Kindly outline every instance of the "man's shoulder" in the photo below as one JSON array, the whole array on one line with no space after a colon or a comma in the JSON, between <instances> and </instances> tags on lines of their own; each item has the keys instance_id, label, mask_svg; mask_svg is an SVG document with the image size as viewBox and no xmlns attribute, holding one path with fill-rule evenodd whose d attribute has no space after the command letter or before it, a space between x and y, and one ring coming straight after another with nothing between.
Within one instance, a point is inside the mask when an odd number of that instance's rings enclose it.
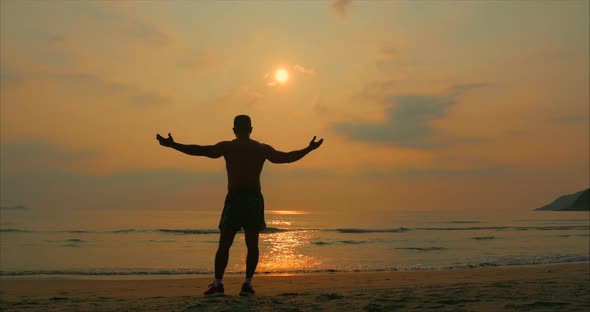
<instances>
[{"instance_id":1,"label":"man's shoulder","mask_svg":"<svg viewBox=\"0 0 590 312\"><path fill-rule=\"evenodd\" d=\"M272 150L273 150L273 147L268 144L256 141L253 140L253 144L255 144L262 152L266 154L267 153Z\"/></svg>"},{"instance_id":2,"label":"man's shoulder","mask_svg":"<svg viewBox=\"0 0 590 312\"><path fill-rule=\"evenodd\" d=\"M250 139L246 141L242 140L234 139L236 140L228 141L223 141L218 143L218 147L219 146L223 148L226 147L232 149L253 148L262 150L266 151L273 148L269 145L255 140Z\"/></svg>"},{"instance_id":3,"label":"man's shoulder","mask_svg":"<svg viewBox=\"0 0 590 312\"><path fill-rule=\"evenodd\" d=\"M269 145L252 139L244 140L235 139L231 141L223 141L217 144L225 144L236 145L243 144L252 145L256 145L264 147L267 147L271 145Z\"/></svg>"},{"instance_id":4,"label":"man's shoulder","mask_svg":"<svg viewBox=\"0 0 590 312\"><path fill-rule=\"evenodd\" d=\"M254 144L257 144L261 146L268 146L270 145L254 140L252 140Z\"/></svg>"},{"instance_id":5,"label":"man's shoulder","mask_svg":"<svg viewBox=\"0 0 590 312\"><path fill-rule=\"evenodd\" d=\"M256 141L257 144L265 150L272 149L274 148L270 145L265 143L259 142Z\"/></svg>"},{"instance_id":6,"label":"man's shoulder","mask_svg":"<svg viewBox=\"0 0 590 312\"><path fill-rule=\"evenodd\" d=\"M223 149L230 146L231 145L231 141L221 141L214 145L217 148Z\"/></svg>"}]
</instances>

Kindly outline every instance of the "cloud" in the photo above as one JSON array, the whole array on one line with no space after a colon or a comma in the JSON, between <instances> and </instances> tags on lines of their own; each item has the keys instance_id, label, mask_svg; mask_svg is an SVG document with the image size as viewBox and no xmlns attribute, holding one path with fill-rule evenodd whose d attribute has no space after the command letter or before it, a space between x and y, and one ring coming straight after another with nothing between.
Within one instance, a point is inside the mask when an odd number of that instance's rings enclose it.
<instances>
[{"instance_id":1,"label":"cloud","mask_svg":"<svg viewBox=\"0 0 590 312\"><path fill-rule=\"evenodd\" d=\"M481 176L487 176L491 175L504 174L513 170L515 168L507 167L477 167L473 168L457 168L455 169L451 168L447 169L443 168L415 169L409 169L386 171L372 171L363 173L364 176L378 178L401 177L458 177Z\"/></svg>"},{"instance_id":2,"label":"cloud","mask_svg":"<svg viewBox=\"0 0 590 312\"><path fill-rule=\"evenodd\" d=\"M64 72L60 73L48 73L48 75L71 83L84 85L101 93L106 93L116 95L120 95L128 98L130 104L137 105L149 105L160 104L166 101L166 98L157 92L142 90L135 86L128 84L114 82L103 79L93 74L73 72Z\"/></svg>"},{"instance_id":3,"label":"cloud","mask_svg":"<svg viewBox=\"0 0 590 312\"><path fill-rule=\"evenodd\" d=\"M548 121L559 123L572 123L588 121L590 120L590 116L587 114L571 114L569 115L564 115L553 118L552 118Z\"/></svg>"},{"instance_id":4,"label":"cloud","mask_svg":"<svg viewBox=\"0 0 590 312\"><path fill-rule=\"evenodd\" d=\"M285 166L268 166L264 171L265 180L268 179L268 181L272 183L275 181L283 181L286 179L290 180L297 179L308 179L331 178L340 178L344 176L342 172L332 170L328 169L321 169L317 168L313 169L309 168L289 168Z\"/></svg>"},{"instance_id":5,"label":"cloud","mask_svg":"<svg viewBox=\"0 0 590 312\"><path fill-rule=\"evenodd\" d=\"M222 200L226 178L224 171L204 172L193 172L169 169L148 169L136 171L126 171L108 175L99 175L80 173L58 169L37 169L24 172L2 172L0 185L3 197L18 198L25 198L35 209L37 213L49 212L54 213L59 210L124 209L163 209L183 207L211 207Z\"/></svg>"},{"instance_id":6,"label":"cloud","mask_svg":"<svg viewBox=\"0 0 590 312\"><path fill-rule=\"evenodd\" d=\"M0 210L3 211L27 211L32 209L23 205L17 204L16 205L14 204L2 203L4 204L0 204Z\"/></svg>"},{"instance_id":7,"label":"cloud","mask_svg":"<svg viewBox=\"0 0 590 312\"><path fill-rule=\"evenodd\" d=\"M67 41L63 35L56 34L49 36L48 40L50 44L61 44Z\"/></svg>"},{"instance_id":8,"label":"cloud","mask_svg":"<svg viewBox=\"0 0 590 312\"><path fill-rule=\"evenodd\" d=\"M232 90L220 98L219 102L224 103L235 103L244 104L248 106L254 106L261 102L264 98L264 94L256 90L254 90L247 86L242 86L238 88L233 90Z\"/></svg>"},{"instance_id":9,"label":"cloud","mask_svg":"<svg viewBox=\"0 0 590 312\"><path fill-rule=\"evenodd\" d=\"M140 91L136 90L134 91L137 93L130 95L130 99L129 103L138 106L153 106L162 104L168 102L169 99L165 96L161 95L159 92L149 91ZM132 93L134 90L127 90Z\"/></svg>"},{"instance_id":10,"label":"cloud","mask_svg":"<svg viewBox=\"0 0 590 312\"><path fill-rule=\"evenodd\" d=\"M374 80L364 84L358 96L365 100L381 102L386 101L386 104L390 104L390 95L395 94L400 85L404 85L404 79L392 78L387 79ZM487 83L478 82L476 83L468 83L451 85L447 93L449 98L460 96L466 92L480 88L484 88L490 85Z\"/></svg>"},{"instance_id":11,"label":"cloud","mask_svg":"<svg viewBox=\"0 0 590 312\"><path fill-rule=\"evenodd\" d=\"M81 163L85 160L95 156L97 152L89 150L69 150L58 146L49 142L37 140L26 140L20 141L4 142L0 143L0 171L3 173L24 170L31 170L37 168L49 169L50 168L62 168L67 167L73 164Z\"/></svg>"},{"instance_id":12,"label":"cloud","mask_svg":"<svg viewBox=\"0 0 590 312\"><path fill-rule=\"evenodd\" d=\"M313 97L311 101L311 105L313 109L316 113L325 113L329 110L328 109L325 104L323 104L320 98L321 97L317 95Z\"/></svg>"},{"instance_id":13,"label":"cloud","mask_svg":"<svg viewBox=\"0 0 590 312\"><path fill-rule=\"evenodd\" d=\"M345 17L350 6L352 2L352 0L334 0L331 5L331 9L338 15L342 17Z\"/></svg>"},{"instance_id":14,"label":"cloud","mask_svg":"<svg viewBox=\"0 0 590 312\"><path fill-rule=\"evenodd\" d=\"M274 75L271 75L271 72L266 72L263 78L264 79L267 86L272 87L279 84L278 83L275 79L274 81Z\"/></svg>"},{"instance_id":15,"label":"cloud","mask_svg":"<svg viewBox=\"0 0 590 312\"><path fill-rule=\"evenodd\" d=\"M355 140L387 143L407 147L425 147L434 144L430 140L433 132L430 122L444 117L448 108L456 103L447 97L430 96L420 95L403 95L391 97L390 100L393 104L386 110L387 120L385 123L339 123L334 126L334 130L344 134L350 138Z\"/></svg>"},{"instance_id":16,"label":"cloud","mask_svg":"<svg viewBox=\"0 0 590 312\"><path fill-rule=\"evenodd\" d=\"M456 85L451 88L451 95L397 95L386 97L385 101L387 105L385 112L386 121L382 123L371 122L359 123L344 122L333 125L335 131L341 133L354 140L389 144L402 147L417 148L429 148L441 146L460 144L483 142L484 138L457 138L451 139L438 136L434 131L433 122L442 119L446 116L448 109L456 104L455 96L468 90L485 86L485 84L467 84L465 85Z\"/></svg>"},{"instance_id":17,"label":"cloud","mask_svg":"<svg viewBox=\"0 0 590 312\"><path fill-rule=\"evenodd\" d=\"M110 81L102 78L94 74L71 71L42 71L44 72L30 73L25 75L31 79L42 79L55 80L67 84L71 87L82 88L87 88L88 90L95 91L102 96L108 95L119 96L124 98L123 102L135 107L144 107L164 104L170 101L169 97L162 94L156 90L146 90L135 85Z\"/></svg>"},{"instance_id":18,"label":"cloud","mask_svg":"<svg viewBox=\"0 0 590 312\"><path fill-rule=\"evenodd\" d=\"M154 25L150 24L134 19L128 18L120 20L127 29L130 34L141 40L159 45L165 45L169 43L170 39L168 35L163 32Z\"/></svg>"},{"instance_id":19,"label":"cloud","mask_svg":"<svg viewBox=\"0 0 590 312\"><path fill-rule=\"evenodd\" d=\"M384 46L380 49L379 54L382 58L388 59L392 59L398 56L399 54L399 50L391 45L387 45L385 46Z\"/></svg>"},{"instance_id":20,"label":"cloud","mask_svg":"<svg viewBox=\"0 0 590 312\"><path fill-rule=\"evenodd\" d=\"M317 75L316 74L316 69L312 67L306 67L302 65L296 64L292 65L285 65L285 69L291 68L293 73L301 74L301 75L309 77ZM274 78L275 69L270 71L266 72L263 77L264 80L266 85L270 87L280 85Z\"/></svg>"},{"instance_id":21,"label":"cloud","mask_svg":"<svg viewBox=\"0 0 590 312\"><path fill-rule=\"evenodd\" d=\"M199 71L212 71L221 68L224 64L224 57L217 52L210 50L206 50L196 53L189 53L184 57L177 61L177 67L180 68Z\"/></svg>"},{"instance_id":22,"label":"cloud","mask_svg":"<svg viewBox=\"0 0 590 312\"><path fill-rule=\"evenodd\" d=\"M381 101L385 98L386 94L390 94L393 89L400 81L396 79L392 79L388 80L382 80L372 81L367 83L363 86L360 93L360 97L365 99L372 100Z\"/></svg>"},{"instance_id":23,"label":"cloud","mask_svg":"<svg viewBox=\"0 0 590 312\"><path fill-rule=\"evenodd\" d=\"M154 24L137 18L128 13L125 8L118 3L110 3L106 0L101 2L94 2L87 5L78 7L81 13L80 16L87 24L94 23L103 27L99 31L110 32L114 35L122 35L135 40L160 46L168 45L172 41L169 35L167 34Z\"/></svg>"},{"instance_id":24,"label":"cloud","mask_svg":"<svg viewBox=\"0 0 590 312\"><path fill-rule=\"evenodd\" d=\"M300 73L305 74L303 75L313 76L316 74L316 70L313 68L306 68L300 65L295 64L297 65L293 65L293 70Z\"/></svg>"},{"instance_id":25,"label":"cloud","mask_svg":"<svg viewBox=\"0 0 590 312\"><path fill-rule=\"evenodd\" d=\"M479 88L487 87L489 85L486 83L469 83L465 84L461 84L455 85L451 87L452 93L454 95L459 95L467 91Z\"/></svg>"},{"instance_id":26,"label":"cloud","mask_svg":"<svg viewBox=\"0 0 590 312\"><path fill-rule=\"evenodd\" d=\"M22 80L22 77L21 77L14 72L1 69L0 70L0 85L5 86L10 86L19 84Z\"/></svg>"}]
</instances>

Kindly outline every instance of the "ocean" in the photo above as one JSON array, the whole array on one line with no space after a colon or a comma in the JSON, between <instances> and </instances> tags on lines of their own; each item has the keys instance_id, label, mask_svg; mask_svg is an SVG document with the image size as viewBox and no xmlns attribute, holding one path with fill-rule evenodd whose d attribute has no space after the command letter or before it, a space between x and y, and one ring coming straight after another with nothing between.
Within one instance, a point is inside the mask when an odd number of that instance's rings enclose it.
<instances>
[{"instance_id":1,"label":"ocean","mask_svg":"<svg viewBox=\"0 0 590 312\"><path fill-rule=\"evenodd\" d=\"M260 258L257 274L291 274L329 272L358 272L426 270L590 261L590 216L588 212L556 212L534 211L515 212L435 211L405 211L349 214L333 212L284 211L270 210L266 213L267 230L260 235ZM140 215L117 218L117 212L108 217L118 222L72 224L63 228L39 228L15 227L5 222L0 228L0 277L7 278L180 278L212 273L214 255L217 248L219 211L208 212L190 211L145 212ZM243 233L238 233L231 251L227 274L244 274L246 252ZM141 222L142 218L151 222Z\"/></svg>"}]
</instances>

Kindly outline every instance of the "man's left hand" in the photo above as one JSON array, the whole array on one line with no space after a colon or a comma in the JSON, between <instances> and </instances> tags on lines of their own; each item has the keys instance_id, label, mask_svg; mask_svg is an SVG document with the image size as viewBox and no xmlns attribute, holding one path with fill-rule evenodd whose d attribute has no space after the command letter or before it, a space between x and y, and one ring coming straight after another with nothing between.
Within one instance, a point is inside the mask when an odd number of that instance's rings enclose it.
<instances>
[{"instance_id":1,"label":"man's left hand","mask_svg":"<svg viewBox=\"0 0 590 312\"><path fill-rule=\"evenodd\" d=\"M168 134L168 138L165 138L157 134L156 139L159 141L160 145L168 147L172 146L172 145L174 142L174 140L170 133Z\"/></svg>"}]
</instances>

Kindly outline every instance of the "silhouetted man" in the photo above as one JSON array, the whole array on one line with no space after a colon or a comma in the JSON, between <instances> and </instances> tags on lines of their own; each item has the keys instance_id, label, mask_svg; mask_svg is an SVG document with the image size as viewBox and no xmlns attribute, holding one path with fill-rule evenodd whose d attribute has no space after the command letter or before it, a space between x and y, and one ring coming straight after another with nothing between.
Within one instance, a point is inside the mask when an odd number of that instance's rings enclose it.
<instances>
[{"instance_id":1,"label":"silhouetted man","mask_svg":"<svg viewBox=\"0 0 590 312\"><path fill-rule=\"evenodd\" d=\"M247 250L246 269L246 280L242 286L240 295L251 295L255 292L252 286L252 278L258 262L259 254L258 241L260 231L266 228L264 216L264 201L261 191L260 176L264 162L268 160L273 163L290 163L298 160L317 148L323 143L323 138L316 142L316 136L310 141L309 146L301 150L286 152L277 151L269 145L258 142L249 138L252 131L250 116L245 115L235 116L233 129L236 139L229 141L224 141L210 146L186 145L175 142L169 132L167 139L157 134L156 138L161 145L172 148L189 155L216 158L223 156L225 160L228 180L228 192L219 224L220 234L219 244L215 259L215 281L204 294L209 295L224 295L222 280L228 261L229 251L238 230L244 229Z\"/></svg>"}]
</instances>

